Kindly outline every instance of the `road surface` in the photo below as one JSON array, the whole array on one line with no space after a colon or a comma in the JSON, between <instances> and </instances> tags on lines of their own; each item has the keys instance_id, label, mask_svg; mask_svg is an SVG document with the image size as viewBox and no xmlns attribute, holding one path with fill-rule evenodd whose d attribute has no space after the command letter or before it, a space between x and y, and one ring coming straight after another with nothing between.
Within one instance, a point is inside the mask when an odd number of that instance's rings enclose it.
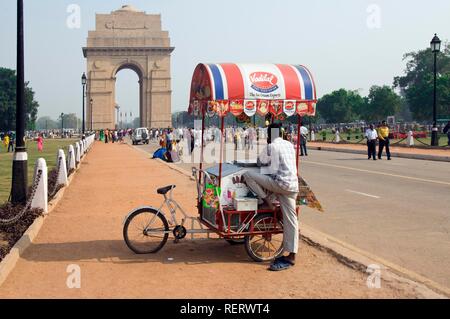
<instances>
[{"instance_id":1,"label":"road surface","mask_svg":"<svg viewBox=\"0 0 450 319\"><path fill-rule=\"evenodd\" d=\"M319 151L310 151L308 157L302 157L300 172L310 185L325 209L325 213L319 214L308 208L302 210L300 221L323 232L428 278L446 287L450 286L450 163L394 158L391 162L385 159L376 161L370 160L364 155ZM150 153L156 149L156 144L135 146ZM192 163L182 163L181 167L188 171ZM230 144L226 149L233 149Z\"/></svg>"}]
</instances>

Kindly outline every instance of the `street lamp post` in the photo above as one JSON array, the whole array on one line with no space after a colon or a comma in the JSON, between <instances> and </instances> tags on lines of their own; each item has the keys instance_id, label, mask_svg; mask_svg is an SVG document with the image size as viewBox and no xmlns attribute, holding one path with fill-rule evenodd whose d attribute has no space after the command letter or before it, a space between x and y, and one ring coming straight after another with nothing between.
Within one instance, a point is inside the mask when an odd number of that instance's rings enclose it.
<instances>
[{"instance_id":1,"label":"street lamp post","mask_svg":"<svg viewBox=\"0 0 450 319\"><path fill-rule=\"evenodd\" d=\"M85 129L85 91L87 80L86 74L84 72L81 79L82 79L82 133L84 139Z\"/></svg>"},{"instance_id":2,"label":"street lamp post","mask_svg":"<svg viewBox=\"0 0 450 319\"><path fill-rule=\"evenodd\" d=\"M438 134L436 110L437 99L436 98L437 74L437 54L440 50L440 48L441 40L437 37L436 33L430 43L431 49L434 54L434 81L433 102L433 123L431 141L431 145L434 146L438 146L439 142L438 141Z\"/></svg>"},{"instance_id":3,"label":"street lamp post","mask_svg":"<svg viewBox=\"0 0 450 319\"><path fill-rule=\"evenodd\" d=\"M63 138L64 134L64 113L61 113L60 117L61 115L61 138Z\"/></svg>"},{"instance_id":4,"label":"street lamp post","mask_svg":"<svg viewBox=\"0 0 450 319\"><path fill-rule=\"evenodd\" d=\"M94 131L93 126L93 100L91 97L90 102L90 111L91 117L90 115L91 123L91 131Z\"/></svg>"},{"instance_id":5,"label":"street lamp post","mask_svg":"<svg viewBox=\"0 0 450 319\"><path fill-rule=\"evenodd\" d=\"M116 103L115 107L117 112L116 119L117 124L116 125L116 129L119 129L119 114L120 106Z\"/></svg>"},{"instance_id":6,"label":"street lamp post","mask_svg":"<svg viewBox=\"0 0 450 319\"><path fill-rule=\"evenodd\" d=\"M12 172L11 202L15 204L26 203L27 199L27 177L28 173L27 168L28 155L26 149L24 137L25 137L25 98L24 55L24 30L23 7L23 0L17 0L17 67L16 90L16 146L14 154Z\"/></svg>"}]
</instances>

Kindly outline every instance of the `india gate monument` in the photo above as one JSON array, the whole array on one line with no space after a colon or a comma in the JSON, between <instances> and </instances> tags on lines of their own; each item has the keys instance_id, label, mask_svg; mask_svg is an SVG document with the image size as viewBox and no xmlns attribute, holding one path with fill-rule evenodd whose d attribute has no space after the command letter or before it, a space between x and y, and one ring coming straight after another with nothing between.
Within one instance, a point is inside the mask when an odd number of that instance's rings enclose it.
<instances>
[{"instance_id":1,"label":"india gate monument","mask_svg":"<svg viewBox=\"0 0 450 319\"><path fill-rule=\"evenodd\" d=\"M147 127L161 128L171 126L171 54L174 49L170 44L169 32L162 30L160 15L148 14L129 5L125 5L120 9L109 14L96 14L96 31L88 31L87 46L83 48L83 53L87 61L87 70L86 127L92 129L114 129L116 121L116 107L115 92L116 74L122 69L130 69L136 72L139 78L140 106L140 127Z\"/></svg>"}]
</instances>

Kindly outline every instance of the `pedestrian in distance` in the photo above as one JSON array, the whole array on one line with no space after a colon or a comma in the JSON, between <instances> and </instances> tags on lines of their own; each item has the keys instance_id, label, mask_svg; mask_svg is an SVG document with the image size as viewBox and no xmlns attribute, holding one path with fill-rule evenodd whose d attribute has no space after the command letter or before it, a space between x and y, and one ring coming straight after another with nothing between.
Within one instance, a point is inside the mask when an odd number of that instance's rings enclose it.
<instances>
[{"instance_id":1,"label":"pedestrian in distance","mask_svg":"<svg viewBox=\"0 0 450 319\"><path fill-rule=\"evenodd\" d=\"M42 152L43 150L43 138L42 134L39 134L36 140L37 142L37 146L38 152Z\"/></svg>"},{"instance_id":2,"label":"pedestrian in distance","mask_svg":"<svg viewBox=\"0 0 450 319\"><path fill-rule=\"evenodd\" d=\"M305 126L302 125L300 128L300 142L301 152L300 156L308 156L307 151L307 146L308 130Z\"/></svg>"},{"instance_id":3,"label":"pedestrian in distance","mask_svg":"<svg viewBox=\"0 0 450 319\"><path fill-rule=\"evenodd\" d=\"M372 123L369 128L367 130L366 129L365 136L367 140L368 154L368 159L370 160L372 157L374 161L375 159L376 161L376 143L378 135L376 129L375 131L374 126Z\"/></svg>"},{"instance_id":4,"label":"pedestrian in distance","mask_svg":"<svg viewBox=\"0 0 450 319\"><path fill-rule=\"evenodd\" d=\"M383 121L378 131L379 144L378 159L382 159L383 148L384 149L385 147L386 151L387 159L391 161L391 156L389 147L390 143L389 136L389 128L386 123L386 121Z\"/></svg>"},{"instance_id":5,"label":"pedestrian in distance","mask_svg":"<svg viewBox=\"0 0 450 319\"><path fill-rule=\"evenodd\" d=\"M450 121L448 121L448 122L444 128L443 131L444 134L447 134L448 142L447 141L449 147L450 145Z\"/></svg>"},{"instance_id":6,"label":"pedestrian in distance","mask_svg":"<svg viewBox=\"0 0 450 319\"><path fill-rule=\"evenodd\" d=\"M6 134L5 135L3 139L3 143L6 151L7 148L7 152L9 152L9 148L8 145L9 147L10 138L8 133Z\"/></svg>"}]
</instances>

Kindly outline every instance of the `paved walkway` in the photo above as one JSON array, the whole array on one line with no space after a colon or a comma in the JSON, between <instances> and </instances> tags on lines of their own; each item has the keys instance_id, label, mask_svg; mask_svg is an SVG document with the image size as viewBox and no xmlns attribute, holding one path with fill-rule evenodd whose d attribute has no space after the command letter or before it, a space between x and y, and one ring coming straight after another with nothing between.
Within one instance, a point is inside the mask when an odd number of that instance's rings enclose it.
<instances>
[{"instance_id":1,"label":"paved walkway","mask_svg":"<svg viewBox=\"0 0 450 319\"><path fill-rule=\"evenodd\" d=\"M137 206L159 203L162 199L155 192L155 188L173 183L177 185L175 196L188 212L195 212L195 187L190 179L162 163L152 160L145 154L127 145L97 143L87 156L60 203L47 219L34 243L28 248L7 280L0 288L0 298L181 298L266 298L341 297L383 298L416 297L417 293L403 284L382 281L382 289L369 289L366 285L367 274L348 268L329 255L302 242L297 266L289 271L272 273L266 270L267 265L250 261L243 246L232 246L221 240L185 241L176 245L171 241L156 255L134 255L125 245L122 238L122 221L127 212ZM81 289L69 289L66 283L68 278L67 267L74 264L81 268Z\"/></svg>"}]
</instances>

